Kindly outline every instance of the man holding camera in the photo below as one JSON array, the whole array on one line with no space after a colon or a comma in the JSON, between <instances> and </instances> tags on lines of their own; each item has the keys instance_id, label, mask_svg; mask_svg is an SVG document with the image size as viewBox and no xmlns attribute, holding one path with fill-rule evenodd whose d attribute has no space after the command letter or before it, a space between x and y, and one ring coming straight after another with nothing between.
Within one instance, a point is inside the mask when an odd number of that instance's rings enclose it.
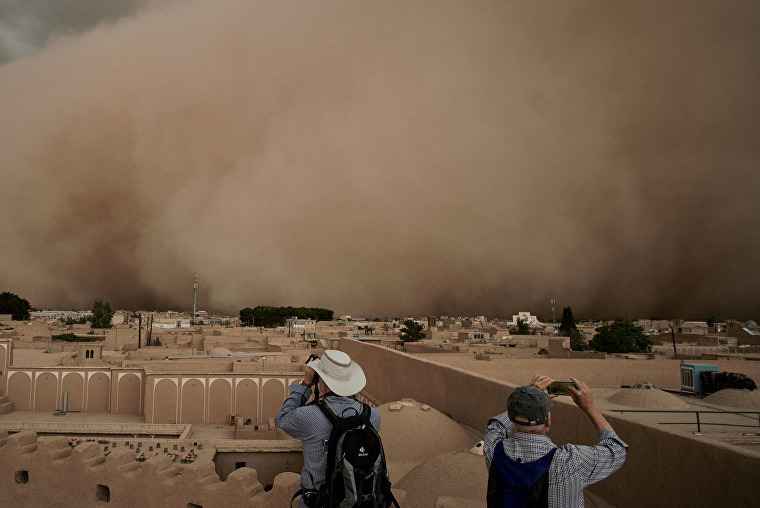
<instances>
[{"instance_id":1,"label":"man holding camera","mask_svg":"<svg viewBox=\"0 0 760 508\"><path fill-rule=\"evenodd\" d=\"M307 508L309 504L310 494L319 490L325 482L327 466L327 443L333 426L316 404L306 404L312 396L312 387L316 387L339 417L361 414L362 405L354 396L365 387L366 380L363 370L346 353L335 350L326 350L320 359L318 357L307 364L303 379L300 384L292 384L289 388L291 392L276 418L277 426L293 437L302 441L304 465L301 474L301 486L305 492L299 504L299 508ZM377 432L380 428L380 413L373 407L370 414L370 422Z\"/></svg>"},{"instance_id":2,"label":"man holding camera","mask_svg":"<svg viewBox=\"0 0 760 508\"><path fill-rule=\"evenodd\" d=\"M551 424L551 399L545 390L554 380L544 375L537 375L529 385L517 387L507 399L507 411L490 419L487 426L483 447L484 457L489 470L489 506L500 506L509 504L505 499L512 496L531 496L540 505L551 507L584 506L583 491L586 487L611 475L623 465L628 447L619 437L595 405L588 384L570 377L575 386L567 388L568 393L579 408L585 412L600 434L598 445L584 446L568 444L558 448L547 435ZM530 468L534 468L534 476L530 477L525 473ZM520 481L513 480L517 476L522 476ZM519 488L514 485L526 481ZM541 471L542 463L548 468Z\"/></svg>"}]
</instances>

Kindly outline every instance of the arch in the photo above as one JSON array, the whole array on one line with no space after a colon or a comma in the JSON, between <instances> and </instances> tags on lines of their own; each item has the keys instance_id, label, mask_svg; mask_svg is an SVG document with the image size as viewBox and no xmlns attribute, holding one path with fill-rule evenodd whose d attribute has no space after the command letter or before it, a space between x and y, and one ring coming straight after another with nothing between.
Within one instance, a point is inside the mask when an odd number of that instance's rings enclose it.
<instances>
[{"instance_id":1,"label":"arch","mask_svg":"<svg viewBox=\"0 0 760 508\"><path fill-rule=\"evenodd\" d=\"M98 372L91 375L88 382L86 411L91 412L109 412L110 390L110 379L104 372Z\"/></svg>"},{"instance_id":2,"label":"arch","mask_svg":"<svg viewBox=\"0 0 760 508\"><path fill-rule=\"evenodd\" d=\"M182 413L180 423L204 423L204 383L198 379L191 379L184 382L182 386L182 403L181 401Z\"/></svg>"},{"instance_id":3,"label":"arch","mask_svg":"<svg viewBox=\"0 0 760 508\"><path fill-rule=\"evenodd\" d=\"M245 378L239 381L236 387L236 395L235 414L244 419L250 419L257 424L260 423L258 417L258 384L252 379Z\"/></svg>"},{"instance_id":4,"label":"arch","mask_svg":"<svg viewBox=\"0 0 760 508\"><path fill-rule=\"evenodd\" d=\"M74 411L80 411L83 409L84 393L84 381L83 376L79 373L75 372L65 374L62 383L62 398L64 392L68 392L67 410ZM60 409L63 409L62 402Z\"/></svg>"},{"instance_id":5,"label":"arch","mask_svg":"<svg viewBox=\"0 0 760 508\"><path fill-rule=\"evenodd\" d=\"M6 363L7 359L7 348L5 344L0 344L0 395L4 395L5 384L4 382L6 378L7 374L7 367Z\"/></svg>"},{"instance_id":6,"label":"arch","mask_svg":"<svg viewBox=\"0 0 760 508\"><path fill-rule=\"evenodd\" d=\"M141 382L139 377L136 374L130 373L121 377L118 382L117 405L117 414L140 414L140 398Z\"/></svg>"},{"instance_id":7,"label":"arch","mask_svg":"<svg viewBox=\"0 0 760 508\"><path fill-rule=\"evenodd\" d=\"M232 391L230 383L226 380L222 379L216 379L211 384L209 391L209 416L208 423L227 423L230 414L233 414L232 405Z\"/></svg>"},{"instance_id":8,"label":"arch","mask_svg":"<svg viewBox=\"0 0 760 508\"><path fill-rule=\"evenodd\" d=\"M161 379L155 386L153 397L153 423L177 423L177 396L178 392L177 385L177 381L173 379Z\"/></svg>"},{"instance_id":9,"label":"arch","mask_svg":"<svg viewBox=\"0 0 760 508\"><path fill-rule=\"evenodd\" d=\"M14 372L9 374L8 387L8 398L15 403L15 411L29 411L31 408L31 398L30 394L31 388L31 377L29 373L25 372Z\"/></svg>"},{"instance_id":10,"label":"arch","mask_svg":"<svg viewBox=\"0 0 760 508\"><path fill-rule=\"evenodd\" d=\"M285 389L284 380L280 379L269 379L264 383L262 393L262 423L266 422L270 418L275 417L282 406L285 398Z\"/></svg>"},{"instance_id":11,"label":"arch","mask_svg":"<svg viewBox=\"0 0 760 508\"><path fill-rule=\"evenodd\" d=\"M33 410L38 411L54 411L57 409L58 393L58 379L55 374L48 372L44 372L37 376L35 382L35 393L34 397Z\"/></svg>"}]
</instances>

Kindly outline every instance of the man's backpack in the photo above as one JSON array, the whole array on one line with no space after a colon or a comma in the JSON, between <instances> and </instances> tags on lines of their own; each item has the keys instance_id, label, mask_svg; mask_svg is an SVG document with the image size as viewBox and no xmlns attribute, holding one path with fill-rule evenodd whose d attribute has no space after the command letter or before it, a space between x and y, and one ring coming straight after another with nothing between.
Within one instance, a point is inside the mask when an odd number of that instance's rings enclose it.
<instances>
[{"instance_id":1,"label":"man's backpack","mask_svg":"<svg viewBox=\"0 0 760 508\"><path fill-rule=\"evenodd\" d=\"M346 411L339 417L324 398L316 404L332 424L332 429L328 443L327 470L325 483L318 495L321 507L360 508L386 508L391 506L400 507L391 493L391 485L387 469L381 438L370 422L371 409L367 404L362 404L362 413L346 416Z\"/></svg>"},{"instance_id":2,"label":"man's backpack","mask_svg":"<svg viewBox=\"0 0 760 508\"><path fill-rule=\"evenodd\" d=\"M494 452L489 473L487 493L487 508L536 508L548 506L548 488L549 484L548 473L553 457L557 449L555 448L536 461L523 463L510 459L504 451L502 443L500 441L494 448Z\"/></svg>"}]
</instances>

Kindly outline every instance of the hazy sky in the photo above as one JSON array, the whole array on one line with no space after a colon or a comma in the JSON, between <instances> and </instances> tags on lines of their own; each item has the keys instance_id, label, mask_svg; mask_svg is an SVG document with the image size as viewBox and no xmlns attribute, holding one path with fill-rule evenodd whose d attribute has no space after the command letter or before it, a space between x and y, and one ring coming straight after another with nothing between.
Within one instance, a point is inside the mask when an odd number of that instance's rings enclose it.
<instances>
[{"instance_id":1,"label":"hazy sky","mask_svg":"<svg viewBox=\"0 0 760 508\"><path fill-rule=\"evenodd\" d=\"M231 311L260 304L328 307L340 314L385 316L437 314L507 316L524 309L550 318L550 299L572 307L576 317L759 317L760 293L760 139L760 3L753 1L528 2L427 0L353 1L199 0L102 2L0 0L0 177L0 290L16 292L37 308L88 308L97 297L125 309L191 308L193 271L200 272L199 308Z\"/></svg>"}]
</instances>

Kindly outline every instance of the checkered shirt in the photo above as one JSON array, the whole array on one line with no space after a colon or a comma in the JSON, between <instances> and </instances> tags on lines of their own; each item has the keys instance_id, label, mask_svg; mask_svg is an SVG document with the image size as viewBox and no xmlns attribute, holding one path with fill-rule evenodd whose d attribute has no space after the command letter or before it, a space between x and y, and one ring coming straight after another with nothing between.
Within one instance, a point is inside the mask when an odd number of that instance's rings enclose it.
<instances>
[{"instance_id":1,"label":"checkered shirt","mask_svg":"<svg viewBox=\"0 0 760 508\"><path fill-rule=\"evenodd\" d=\"M276 418L277 426L292 437L303 441L303 454L304 464L301 474L301 487L308 489L317 489L323 485L325 481L327 465L327 444L332 428L328 419L316 405L303 406L312 395L312 390L308 387L298 384L292 384L289 388L292 392L285 401ZM327 401L339 417L348 409L345 416L352 416L355 412L351 408L361 414L362 406L360 402L351 398L336 396L330 396ZM380 431L380 415L376 408L371 408L370 421L376 430ZM300 501L299 508L305 508L304 501Z\"/></svg>"},{"instance_id":2,"label":"checkered shirt","mask_svg":"<svg viewBox=\"0 0 760 508\"><path fill-rule=\"evenodd\" d=\"M584 507L583 490L591 484L598 482L611 475L623 465L628 447L613 430L603 430L596 446L583 446L568 444L558 449L553 458L549 470L548 508ZM513 460L521 459L522 462L532 462L539 459L556 446L548 436L517 432L510 438L514 425L505 412L489 420L484 440L483 451L487 467L490 468L495 446L501 443L507 456Z\"/></svg>"}]
</instances>

